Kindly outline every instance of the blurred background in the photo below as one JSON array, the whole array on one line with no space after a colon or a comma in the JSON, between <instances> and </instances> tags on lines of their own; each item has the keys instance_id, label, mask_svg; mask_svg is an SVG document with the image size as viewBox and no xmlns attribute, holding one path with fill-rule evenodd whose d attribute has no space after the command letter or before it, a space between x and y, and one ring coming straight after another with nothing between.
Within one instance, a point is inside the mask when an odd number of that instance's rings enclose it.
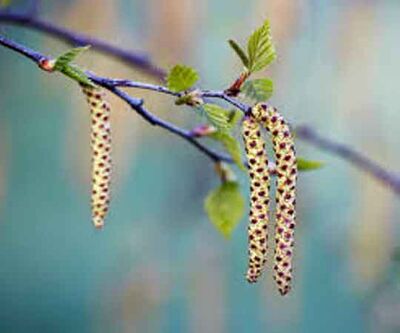
<instances>
[{"instance_id":1,"label":"blurred background","mask_svg":"<svg viewBox=\"0 0 400 333\"><path fill-rule=\"evenodd\" d=\"M210 161L186 143L160 129L152 127L113 97L114 165L113 201L105 230L99 233L91 225L89 197L90 176L89 117L85 101L76 84L58 75L50 76L38 70L30 61L0 47L0 332L7 332L324 332L400 332L400 268L395 253L399 241L400 200L389 190L343 161L299 142L300 155L326 162L326 167L318 171L301 174L299 184L299 226L297 230L294 291L287 297L278 296L269 271L256 286L245 283L247 242L245 217L229 241L224 239L209 222L203 210L203 198L219 183ZM41 18L134 50L146 51L163 67L184 63L197 68L202 75L201 86L213 89L224 89L235 79L241 66L225 41L231 37L243 42L252 30L269 17L279 57L267 74L274 79L276 91L272 101L292 122L309 124L328 137L348 143L388 168L400 171L398 79L400 70L399 21L400 2L396 0L338 0L332 1L294 0L114 0L42 1ZM149 92L132 91L136 96L145 98L147 106L158 115L188 128L200 120L188 109L175 107L172 99ZM115 60L90 50L78 62L101 75L148 81L154 80ZM55 57L69 46L36 32L1 24L0 33ZM28 2L15 0L13 8L23 10ZM248 196L246 175L240 174L244 194Z\"/></svg>"}]
</instances>

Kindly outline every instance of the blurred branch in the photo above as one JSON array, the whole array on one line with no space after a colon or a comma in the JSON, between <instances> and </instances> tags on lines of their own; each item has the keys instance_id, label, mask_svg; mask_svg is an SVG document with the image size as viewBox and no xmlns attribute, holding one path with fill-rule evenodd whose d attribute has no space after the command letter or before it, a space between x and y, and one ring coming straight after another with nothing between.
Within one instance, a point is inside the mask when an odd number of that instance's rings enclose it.
<instances>
[{"instance_id":1,"label":"blurred branch","mask_svg":"<svg viewBox=\"0 0 400 333\"><path fill-rule=\"evenodd\" d=\"M57 38L75 46L82 46L91 45L92 49L96 50L114 57L162 81L165 75L165 71L155 65L148 56L131 50L127 50L110 44L100 39L95 38L60 27L52 23L42 20L36 16L38 1L32 1L32 5L28 12L23 14L9 12L8 10L0 11L0 23L18 25L42 32Z\"/></svg>"},{"instance_id":2,"label":"blurred branch","mask_svg":"<svg viewBox=\"0 0 400 333\"><path fill-rule=\"evenodd\" d=\"M27 47L21 45L15 42L0 35L0 44L23 55L27 57L33 61L38 65L44 60L50 60L50 58L46 57L43 55Z\"/></svg>"},{"instance_id":3,"label":"blurred branch","mask_svg":"<svg viewBox=\"0 0 400 333\"><path fill-rule=\"evenodd\" d=\"M303 125L296 127L296 135L303 140L313 145L322 150L338 156L354 165L358 168L361 169L392 189L396 194L400 195L400 174L389 171L351 147L326 138L318 134L315 130L308 126Z\"/></svg>"}]
</instances>

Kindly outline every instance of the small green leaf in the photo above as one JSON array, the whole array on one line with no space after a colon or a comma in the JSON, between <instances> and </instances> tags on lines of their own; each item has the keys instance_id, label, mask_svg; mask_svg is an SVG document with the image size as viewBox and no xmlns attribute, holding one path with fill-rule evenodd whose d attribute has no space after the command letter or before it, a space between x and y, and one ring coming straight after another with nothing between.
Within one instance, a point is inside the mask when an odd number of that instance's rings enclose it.
<instances>
[{"instance_id":1,"label":"small green leaf","mask_svg":"<svg viewBox=\"0 0 400 333\"><path fill-rule=\"evenodd\" d=\"M263 79L257 79L245 82L243 86L241 91L245 94L245 96L257 102L263 102L267 100L272 96L273 92L273 82L271 79L265 78L261 78Z\"/></svg>"},{"instance_id":2,"label":"small green leaf","mask_svg":"<svg viewBox=\"0 0 400 333\"><path fill-rule=\"evenodd\" d=\"M70 63L79 55L90 48L89 44L88 46L74 48L69 50L55 59L54 70L58 71L79 83L95 87L95 86L84 72L83 70L76 66Z\"/></svg>"},{"instance_id":3,"label":"small green leaf","mask_svg":"<svg viewBox=\"0 0 400 333\"><path fill-rule=\"evenodd\" d=\"M297 159L297 166L299 171L310 171L322 168L324 166L324 162L309 160L299 157Z\"/></svg>"},{"instance_id":4,"label":"small green leaf","mask_svg":"<svg viewBox=\"0 0 400 333\"><path fill-rule=\"evenodd\" d=\"M230 111L223 108L217 105L213 104L205 104L204 103L203 108L208 119L214 126L221 130L226 130L230 128L230 123L231 115Z\"/></svg>"},{"instance_id":5,"label":"small green leaf","mask_svg":"<svg viewBox=\"0 0 400 333\"><path fill-rule=\"evenodd\" d=\"M59 70L60 72L81 84L88 85L92 87L95 87L95 85L79 67L71 65L66 65L60 69Z\"/></svg>"},{"instance_id":6,"label":"small green leaf","mask_svg":"<svg viewBox=\"0 0 400 333\"><path fill-rule=\"evenodd\" d=\"M229 39L228 42L232 49L234 50L241 60L244 66L244 67L248 68L249 62L249 60L245 52L237 42L231 39Z\"/></svg>"},{"instance_id":7,"label":"small green leaf","mask_svg":"<svg viewBox=\"0 0 400 333\"><path fill-rule=\"evenodd\" d=\"M90 47L89 45L82 47L77 47L69 50L55 59L55 70L59 70L68 65L79 55L84 52L88 50Z\"/></svg>"},{"instance_id":8,"label":"small green leaf","mask_svg":"<svg viewBox=\"0 0 400 333\"><path fill-rule=\"evenodd\" d=\"M267 20L260 28L253 32L253 34L249 37L247 46L248 50L249 65L248 68L250 72L256 72L261 70L266 67L276 59L276 52L272 40L269 21Z\"/></svg>"},{"instance_id":9,"label":"small green leaf","mask_svg":"<svg viewBox=\"0 0 400 333\"><path fill-rule=\"evenodd\" d=\"M190 88L198 81L199 77L198 73L192 68L187 66L181 65L176 65L171 69L166 78L168 88L172 91L177 92L188 90Z\"/></svg>"},{"instance_id":10,"label":"small green leaf","mask_svg":"<svg viewBox=\"0 0 400 333\"><path fill-rule=\"evenodd\" d=\"M243 165L240 146L237 140L227 132L225 131L218 131L218 132L211 134L209 137L222 143L222 144L230 155L235 163L241 170L245 171L246 169L244 165Z\"/></svg>"},{"instance_id":11,"label":"small green leaf","mask_svg":"<svg viewBox=\"0 0 400 333\"><path fill-rule=\"evenodd\" d=\"M210 220L219 232L221 232L224 237L228 238L231 236L232 232L240 221L244 213L245 202L240 192L239 186L237 182L225 182L209 193L205 201L205 209Z\"/></svg>"}]
</instances>

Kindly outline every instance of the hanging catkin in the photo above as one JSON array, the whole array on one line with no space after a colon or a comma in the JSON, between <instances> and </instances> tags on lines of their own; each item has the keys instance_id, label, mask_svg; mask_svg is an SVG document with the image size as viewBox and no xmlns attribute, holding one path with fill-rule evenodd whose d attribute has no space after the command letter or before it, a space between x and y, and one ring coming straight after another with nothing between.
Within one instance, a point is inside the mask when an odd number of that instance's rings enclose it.
<instances>
[{"instance_id":1,"label":"hanging catkin","mask_svg":"<svg viewBox=\"0 0 400 333\"><path fill-rule=\"evenodd\" d=\"M105 94L100 88L96 87L82 86L82 90L85 95L90 108L91 120L91 147L92 157L91 161L92 165L92 193L91 197L92 219L93 223L96 228L102 228L104 224L104 220L109 208L110 196L111 160L111 138L110 115L110 105L105 99Z\"/></svg>"},{"instance_id":2,"label":"hanging catkin","mask_svg":"<svg viewBox=\"0 0 400 333\"><path fill-rule=\"evenodd\" d=\"M248 232L248 254L249 258L247 276L248 282L252 283L256 282L261 274L266 262L268 233L267 232L268 227L269 193L269 177L267 156L265 150L265 145L262 139L260 131L260 125L252 117L248 116L244 118L242 125L242 131L248 164L249 174L251 182L251 202Z\"/></svg>"},{"instance_id":3,"label":"hanging catkin","mask_svg":"<svg viewBox=\"0 0 400 333\"><path fill-rule=\"evenodd\" d=\"M296 197L296 188L297 170L296 157L293 138L288 125L276 109L261 103L256 105L252 110L253 116L262 123L271 135L276 159L276 172L277 176L276 185L276 215L275 238L274 265L274 278L281 294L284 295L290 291L292 278L292 262L294 242L294 233L296 213L295 209Z\"/></svg>"}]
</instances>

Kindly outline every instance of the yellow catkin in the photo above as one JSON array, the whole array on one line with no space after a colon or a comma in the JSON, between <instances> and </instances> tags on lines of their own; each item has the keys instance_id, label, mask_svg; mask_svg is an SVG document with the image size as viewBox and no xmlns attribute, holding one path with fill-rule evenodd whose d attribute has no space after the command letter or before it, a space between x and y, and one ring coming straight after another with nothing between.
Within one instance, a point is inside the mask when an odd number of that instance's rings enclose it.
<instances>
[{"instance_id":1,"label":"yellow catkin","mask_svg":"<svg viewBox=\"0 0 400 333\"><path fill-rule=\"evenodd\" d=\"M253 283L257 281L261 274L266 262L268 233L269 187L269 177L268 162L264 143L261 136L259 123L249 116L244 118L242 125L242 131L248 164L249 174L251 182L251 202L248 232L248 254L249 258L247 276L248 282Z\"/></svg>"},{"instance_id":2,"label":"yellow catkin","mask_svg":"<svg viewBox=\"0 0 400 333\"><path fill-rule=\"evenodd\" d=\"M110 115L110 105L105 99L105 93L101 89L87 86L82 86L82 90L85 95L90 108L91 120L91 148L92 156L91 160L92 166L92 190L91 198L92 220L95 227L101 229L104 225L104 220L108 211L110 200L111 161L111 138Z\"/></svg>"},{"instance_id":3,"label":"yellow catkin","mask_svg":"<svg viewBox=\"0 0 400 333\"><path fill-rule=\"evenodd\" d=\"M296 200L296 193L297 167L293 136L290 131L288 124L275 108L267 106L266 104L261 103L252 108L252 114L256 119L262 123L271 135L276 159L276 215L275 238L274 265L274 279L281 294L285 295L291 290L292 274L292 264L294 241L294 230L296 223L296 212L295 208Z\"/></svg>"}]
</instances>

